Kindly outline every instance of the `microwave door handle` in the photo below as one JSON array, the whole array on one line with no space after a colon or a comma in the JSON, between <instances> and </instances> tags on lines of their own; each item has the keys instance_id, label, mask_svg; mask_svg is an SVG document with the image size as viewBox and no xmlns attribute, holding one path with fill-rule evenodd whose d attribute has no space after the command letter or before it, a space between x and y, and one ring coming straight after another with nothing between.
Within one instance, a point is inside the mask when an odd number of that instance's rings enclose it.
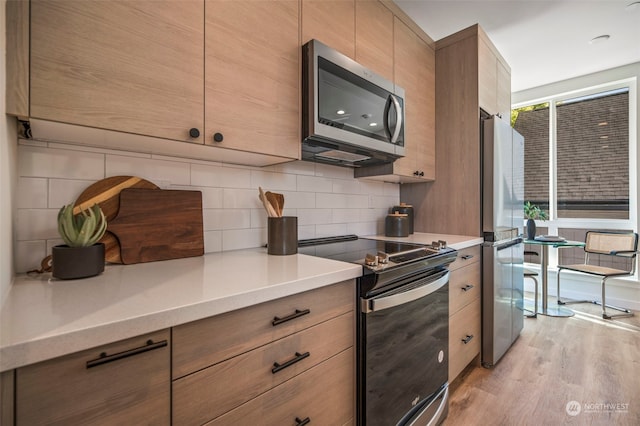
<instances>
[{"instance_id":1,"label":"microwave door handle","mask_svg":"<svg viewBox=\"0 0 640 426\"><path fill-rule=\"evenodd\" d=\"M389 95L385 104L383 120L385 133L386 133L388 138L390 142L392 142L393 136L389 127L389 112L391 105L393 101L393 96Z\"/></svg>"},{"instance_id":2,"label":"microwave door handle","mask_svg":"<svg viewBox=\"0 0 640 426\"><path fill-rule=\"evenodd\" d=\"M385 106L384 115L384 124L385 130L392 144L397 143L402 125L402 113L400 104L398 100L394 95L390 94L388 98ZM392 135L389 125L388 114L392 103L396 113L396 125Z\"/></svg>"}]
</instances>

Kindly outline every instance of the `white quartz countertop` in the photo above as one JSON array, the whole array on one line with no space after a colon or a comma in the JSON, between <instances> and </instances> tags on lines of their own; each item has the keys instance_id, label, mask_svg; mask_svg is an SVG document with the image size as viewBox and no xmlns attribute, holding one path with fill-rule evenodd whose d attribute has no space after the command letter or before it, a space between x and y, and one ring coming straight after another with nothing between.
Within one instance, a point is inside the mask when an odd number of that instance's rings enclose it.
<instances>
[{"instance_id":1,"label":"white quartz countertop","mask_svg":"<svg viewBox=\"0 0 640 426\"><path fill-rule=\"evenodd\" d=\"M49 273L36 277L22 276L17 277L0 311L0 372L123 339L268 301L358 277L362 274L362 267L358 265L299 254L287 256L269 256L264 248L208 254L198 257L129 265L108 265L100 276L79 280L54 280Z\"/></svg>"},{"instance_id":2,"label":"white quartz countertop","mask_svg":"<svg viewBox=\"0 0 640 426\"><path fill-rule=\"evenodd\" d=\"M426 233L417 232L406 237L387 237L383 235L375 235L365 236L362 238L373 238L388 241L397 241L422 244L431 244L432 242L441 240L446 241L448 247L458 250L460 250L483 243L483 238L479 237L458 235Z\"/></svg>"}]
</instances>

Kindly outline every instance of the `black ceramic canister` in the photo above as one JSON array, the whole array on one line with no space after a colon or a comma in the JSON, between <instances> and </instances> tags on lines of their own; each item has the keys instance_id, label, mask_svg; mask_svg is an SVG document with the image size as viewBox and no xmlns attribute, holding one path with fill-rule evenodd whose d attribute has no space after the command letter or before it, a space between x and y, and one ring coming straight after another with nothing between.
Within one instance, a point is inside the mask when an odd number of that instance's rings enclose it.
<instances>
[{"instance_id":1,"label":"black ceramic canister","mask_svg":"<svg viewBox=\"0 0 640 426\"><path fill-rule=\"evenodd\" d=\"M409 223L408 216L409 215L397 212L395 212L387 215L385 219L385 236L390 237L407 237L409 234Z\"/></svg>"},{"instance_id":2,"label":"black ceramic canister","mask_svg":"<svg viewBox=\"0 0 640 426\"><path fill-rule=\"evenodd\" d=\"M394 206L389 212L397 212L408 215L409 230L409 234L414 234L414 211L413 206L402 202L398 206Z\"/></svg>"},{"instance_id":3,"label":"black ceramic canister","mask_svg":"<svg viewBox=\"0 0 640 426\"><path fill-rule=\"evenodd\" d=\"M293 216L285 216L281 217L268 217L268 237L267 248L268 254L275 255L289 255L297 253L298 243L298 234L297 217Z\"/></svg>"}]
</instances>

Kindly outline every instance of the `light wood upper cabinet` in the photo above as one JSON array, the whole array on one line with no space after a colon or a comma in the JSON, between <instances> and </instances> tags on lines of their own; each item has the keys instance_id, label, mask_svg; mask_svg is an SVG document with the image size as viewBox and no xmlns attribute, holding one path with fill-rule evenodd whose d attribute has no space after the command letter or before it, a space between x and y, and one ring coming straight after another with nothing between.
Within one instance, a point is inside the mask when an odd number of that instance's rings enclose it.
<instances>
[{"instance_id":1,"label":"light wood upper cabinet","mask_svg":"<svg viewBox=\"0 0 640 426\"><path fill-rule=\"evenodd\" d=\"M390 164L355 169L355 176L387 181L404 182L423 182L435 179L435 54L432 48L398 18L394 16L394 82L405 90L405 122L404 126L405 156Z\"/></svg>"},{"instance_id":2,"label":"light wood upper cabinet","mask_svg":"<svg viewBox=\"0 0 640 426\"><path fill-rule=\"evenodd\" d=\"M202 138L189 137L190 128L204 129L204 100L202 90L204 82L204 67L203 0L179 1L62 1L40 0L31 2L30 79L30 117L183 141L201 142Z\"/></svg>"},{"instance_id":3,"label":"light wood upper cabinet","mask_svg":"<svg viewBox=\"0 0 640 426\"><path fill-rule=\"evenodd\" d=\"M302 29L302 44L307 43L310 39L315 39L351 58L355 58L355 0L302 0L302 19L301 23Z\"/></svg>"},{"instance_id":4,"label":"light wood upper cabinet","mask_svg":"<svg viewBox=\"0 0 640 426\"><path fill-rule=\"evenodd\" d=\"M510 107L510 70L479 25L475 25L436 42L436 120L438 124L436 129L438 174L435 182L422 186L401 187L401 199L415 207L414 230L422 232L434 232L476 236L482 236L480 217L481 206L480 191L481 165L479 122L481 108L490 114L500 113L508 119Z\"/></svg>"},{"instance_id":5,"label":"light wood upper cabinet","mask_svg":"<svg viewBox=\"0 0 640 426\"><path fill-rule=\"evenodd\" d=\"M389 80L394 81L393 53L394 49L393 42L393 27L394 17L392 12L381 3L377 1L365 0L356 0L356 10L355 21L356 29L355 40L356 44L355 57L357 62Z\"/></svg>"},{"instance_id":6,"label":"light wood upper cabinet","mask_svg":"<svg viewBox=\"0 0 640 426\"><path fill-rule=\"evenodd\" d=\"M221 147L281 156L296 159L300 158L300 118L299 107L300 87L299 66L300 50L298 28L298 0L242 1L206 1L205 84L205 143ZM222 135L222 141L213 140L216 133Z\"/></svg>"}]
</instances>

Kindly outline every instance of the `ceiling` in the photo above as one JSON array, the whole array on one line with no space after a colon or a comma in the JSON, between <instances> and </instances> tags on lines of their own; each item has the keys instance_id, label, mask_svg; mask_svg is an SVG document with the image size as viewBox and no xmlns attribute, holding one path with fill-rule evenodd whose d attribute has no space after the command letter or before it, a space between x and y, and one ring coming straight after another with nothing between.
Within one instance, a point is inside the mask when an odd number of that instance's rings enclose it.
<instances>
[{"instance_id":1,"label":"ceiling","mask_svg":"<svg viewBox=\"0 0 640 426\"><path fill-rule=\"evenodd\" d=\"M511 67L513 92L640 61L640 0L553 0L510 0L494 1L472 0L394 0L432 39L437 40L477 23L483 28ZM591 39L606 34L610 36L608 40L598 43L590 43Z\"/></svg>"}]
</instances>

